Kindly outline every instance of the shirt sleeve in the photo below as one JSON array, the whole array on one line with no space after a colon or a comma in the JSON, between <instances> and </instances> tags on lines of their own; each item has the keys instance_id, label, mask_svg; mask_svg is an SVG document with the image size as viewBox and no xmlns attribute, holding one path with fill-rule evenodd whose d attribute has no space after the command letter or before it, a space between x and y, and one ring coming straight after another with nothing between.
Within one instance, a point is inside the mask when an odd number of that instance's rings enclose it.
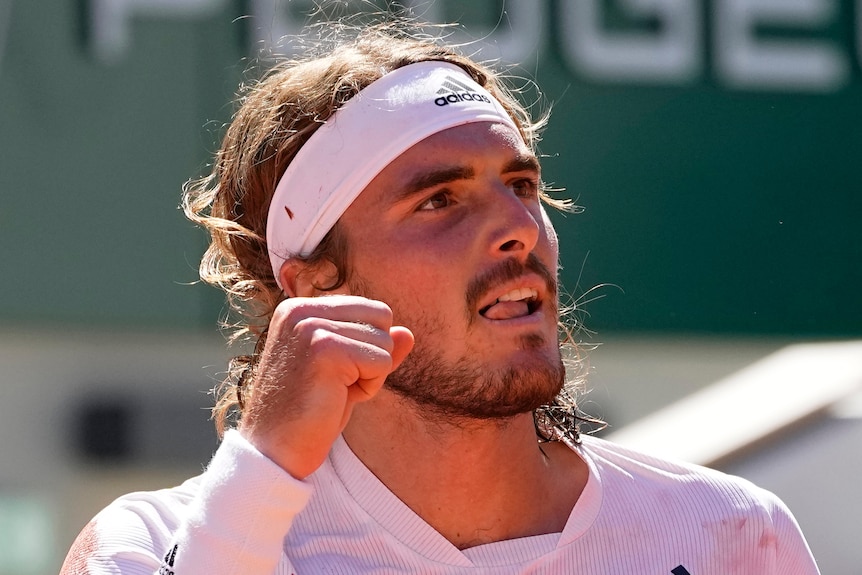
<instances>
[{"instance_id":1,"label":"shirt sleeve","mask_svg":"<svg viewBox=\"0 0 862 575\"><path fill-rule=\"evenodd\" d=\"M259 452L236 431L230 430L206 469L191 488L186 484L177 490L132 494L119 499L100 512L78 537L66 559L60 575L168 575L226 574L272 575L283 556L283 541L291 526L293 519L305 506L312 491L309 485L292 477Z\"/></svg>"},{"instance_id":2,"label":"shirt sleeve","mask_svg":"<svg viewBox=\"0 0 862 575\"><path fill-rule=\"evenodd\" d=\"M775 575L820 575L819 569L807 542L795 518L784 502L769 491L761 490L767 498L770 517L773 530L762 535L760 545L774 547L774 567L772 571Z\"/></svg>"}]
</instances>

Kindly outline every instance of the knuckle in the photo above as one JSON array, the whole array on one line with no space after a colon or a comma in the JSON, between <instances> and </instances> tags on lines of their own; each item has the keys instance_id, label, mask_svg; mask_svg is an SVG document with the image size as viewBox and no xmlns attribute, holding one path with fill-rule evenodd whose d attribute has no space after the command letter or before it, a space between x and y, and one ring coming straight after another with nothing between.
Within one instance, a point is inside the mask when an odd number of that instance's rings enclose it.
<instances>
[{"instance_id":1,"label":"knuckle","mask_svg":"<svg viewBox=\"0 0 862 575\"><path fill-rule=\"evenodd\" d=\"M369 307L374 311L374 320L376 325L382 327L390 327L393 321L393 313L390 307L386 303L378 301L373 301Z\"/></svg>"},{"instance_id":2,"label":"knuckle","mask_svg":"<svg viewBox=\"0 0 862 575\"><path fill-rule=\"evenodd\" d=\"M292 299L286 299L277 305L270 321L270 329L281 330L289 330L308 317L308 313L301 304Z\"/></svg>"},{"instance_id":3,"label":"knuckle","mask_svg":"<svg viewBox=\"0 0 862 575\"><path fill-rule=\"evenodd\" d=\"M390 368L392 364L392 356L387 351L376 346L367 346L363 351L362 357L368 362L369 366L376 370L384 371Z\"/></svg>"},{"instance_id":4,"label":"knuckle","mask_svg":"<svg viewBox=\"0 0 862 575\"><path fill-rule=\"evenodd\" d=\"M300 320L293 328L294 336L297 340L312 350L318 352L332 347L335 342L336 336L325 324L325 321L319 318L313 317Z\"/></svg>"}]
</instances>

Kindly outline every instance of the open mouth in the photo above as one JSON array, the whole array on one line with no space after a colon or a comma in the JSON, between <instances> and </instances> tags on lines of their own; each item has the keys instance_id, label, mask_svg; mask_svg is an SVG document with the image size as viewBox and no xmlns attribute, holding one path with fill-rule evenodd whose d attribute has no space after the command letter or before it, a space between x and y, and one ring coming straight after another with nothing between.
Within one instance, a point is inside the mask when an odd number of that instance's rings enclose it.
<instances>
[{"instance_id":1,"label":"open mouth","mask_svg":"<svg viewBox=\"0 0 862 575\"><path fill-rule=\"evenodd\" d=\"M479 310L480 315L488 319L495 320L500 320L511 319L530 315L539 309L541 304L538 299L538 290L531 288L524 287L514 289L502 295L495 301Z\"/></svg>"}]
</instances>

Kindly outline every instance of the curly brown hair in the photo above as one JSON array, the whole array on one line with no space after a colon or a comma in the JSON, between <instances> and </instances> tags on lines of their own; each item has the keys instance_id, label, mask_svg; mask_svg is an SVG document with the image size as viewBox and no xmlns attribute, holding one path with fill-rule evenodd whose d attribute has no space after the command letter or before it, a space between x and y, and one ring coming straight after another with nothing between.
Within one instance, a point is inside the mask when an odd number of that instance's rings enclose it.
<instances>
[{"instance_id":1,"label":"curly brown hair","mask_svg":"<svg viewBox=\"0 0 862 575\"><path fill-rule=\"evenodd\" d=\"M209 174L184 186L182 207L187 217L207 230L212 240L201 261L200 279L225 291L233 319L225 324L233 329L232 341L243 339L253 344L254 352L234 358L230 364L228 376L218 390L213 415L220 434L231 419L240 417L248 395L254 392L255 367L266 340L268 325L276 307L286 296L276 283L265 242L268 209L275 187L290 161L315 130L353 96L386 73L406 65L423 61L445 61L459 66L498 99L516 123L526 143L534 150L548 114L534 120L515 96L516 90L505 83L502 75L442 44L437 38L417 33L417 27L391 21L354 30L338 25L330 26L334 40L319 42L303 56L274 63L260 78L240 86L238 105ZM337 274L332 283L319 289L336 289L347 281L347 246L337 224L305 261L312 268L325 260L334 264ZM565 201L544 199L556 207L565 207Z\"/></svg>"}]
</instances>

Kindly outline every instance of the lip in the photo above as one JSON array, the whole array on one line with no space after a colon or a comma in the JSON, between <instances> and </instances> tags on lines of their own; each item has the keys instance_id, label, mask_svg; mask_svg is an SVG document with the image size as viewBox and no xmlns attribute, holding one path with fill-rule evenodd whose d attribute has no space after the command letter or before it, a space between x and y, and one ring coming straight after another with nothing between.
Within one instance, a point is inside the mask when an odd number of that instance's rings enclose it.
<instances>
[{"instance_id":1,"label":"lip","mask_svg":"<svg viewBox=\"0 0 862 575\"><path fill-rule=\"evenodd\" d=\"M504 330L515 330L516 333L521 333L525 330L531 331L543 330L548 329L549 323L548 316L545 312L544 305L539 305L536 309L527 315L505 319L490 319L479 314L478 319L481 320L477 325L484 325L497 331Z\"/></svg>"},{"instance_id":2,"label":"lip","mask_svg":"<svg viewBox=\"0 0 862 575\"><path fill-rule=\"evenodd\" d=\"M479 300L477 309L475 311L479 316L488 321L500 322L505 321L521 320L532 317L542 311L547 294L547 288L542 278L535 274L529 274L496 286L487 292L487 294ZM480 311L496 303L499 298L512 291L520 288L534 289L537 295L532 305L533 311L528 315L508 320L492 320L485 317Z\"/></svg>"}]
</instances>

